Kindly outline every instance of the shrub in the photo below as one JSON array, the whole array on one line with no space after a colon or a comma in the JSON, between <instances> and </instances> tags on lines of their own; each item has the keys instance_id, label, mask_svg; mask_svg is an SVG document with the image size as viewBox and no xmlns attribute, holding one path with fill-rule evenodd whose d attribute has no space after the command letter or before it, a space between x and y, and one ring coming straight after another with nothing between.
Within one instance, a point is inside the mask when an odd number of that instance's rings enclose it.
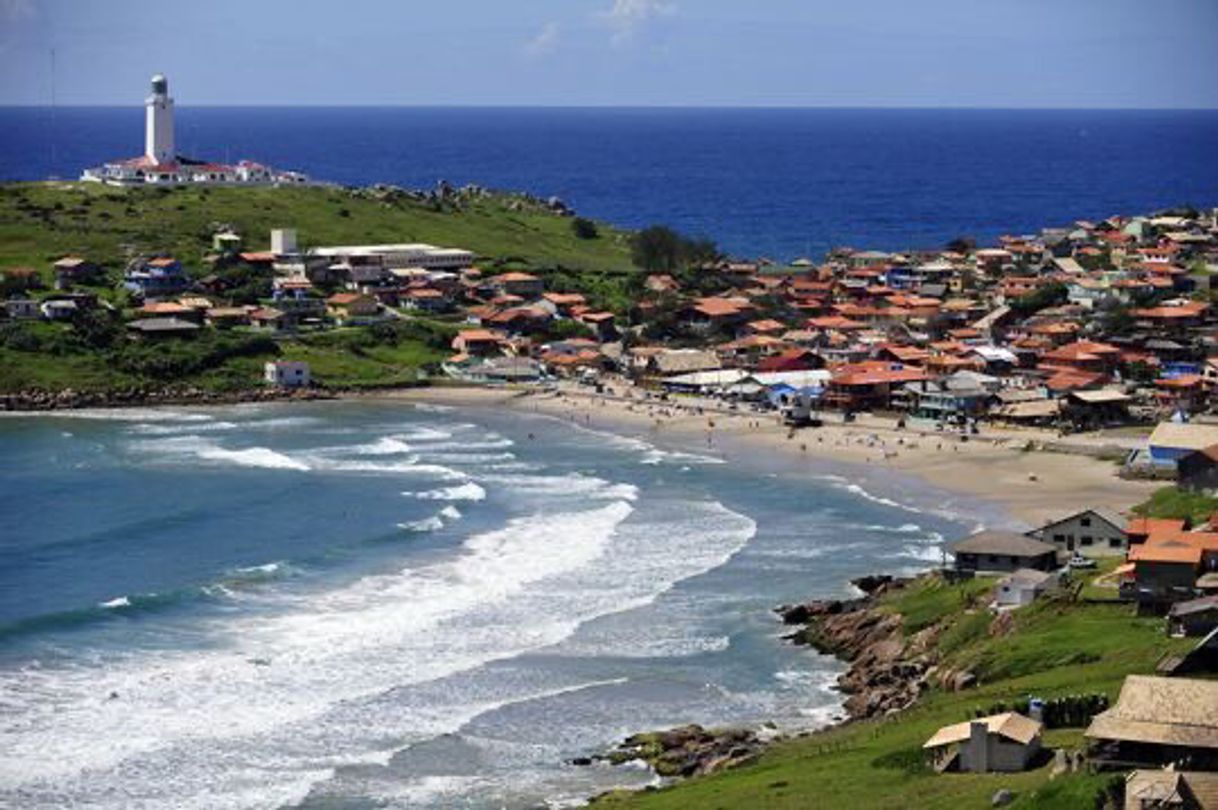
<instances>
[{"instance_id":1,"label":"shrub","mask_svg":"<svg viewBox=\"0 0 1218 810\"><path fill-rule=\"evenodd\" d=\"M576 217L571 222L571 227L574 234L578 239L589 240L598 238L599 232L596 223L589 219L582 217Z\"/></svg>"}]
</instances>

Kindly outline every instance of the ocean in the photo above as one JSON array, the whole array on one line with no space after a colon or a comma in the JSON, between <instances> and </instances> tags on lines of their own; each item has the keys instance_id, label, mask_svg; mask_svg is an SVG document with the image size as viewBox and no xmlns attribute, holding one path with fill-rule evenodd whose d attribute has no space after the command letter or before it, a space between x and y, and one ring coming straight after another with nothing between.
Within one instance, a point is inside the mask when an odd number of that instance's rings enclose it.
<instances>
[{"instance_id":1,"label":"ocean","mask_svg":"<svg viewBox=\"0 0 1218 810\"><path fill-rule=\"evenodd\" d=\"M389 183L431 189L439 179L558 196L587 216L634 228L662 222L693 235L710 236L731 253L781 260L818 256L838 244L890 250L940 247L959 235L991 242L1001 234L1037 232L1040 228L1182 204L1218 206L1218 111L1001 110L398 108L195 108L179 107L176 124L179 153L222 161L251 158L341 184ZM138 104L115 108L0 108L0 179L77 178L83 168L143 151L143 110Z\"/></svg>"},{"instance_id":2,"label":"ocean","mask_svg":"<svg viewBox=\"0 0 1218 810\"><path fill-rule=\"evenodd\" d=\"M669 725L777 722L784 729L819 727L839 716L841 696L832 689L841 664L785 642L771 608L782 602L850 594L849 578L879 570L912 573L941 559L942 545L988 519L981 512L901 480L882 485L841 477L827 464L754 458L726 464L721 447L681 447L537 414L392 403L342 402L88 411L0 417L0 737L0 805L28 807L532 807L542 800L574 801L614 786L640 786L651 779L641 768L568 765L570 758L599 753L632 732Z\"/></svg>"}]
</instances>

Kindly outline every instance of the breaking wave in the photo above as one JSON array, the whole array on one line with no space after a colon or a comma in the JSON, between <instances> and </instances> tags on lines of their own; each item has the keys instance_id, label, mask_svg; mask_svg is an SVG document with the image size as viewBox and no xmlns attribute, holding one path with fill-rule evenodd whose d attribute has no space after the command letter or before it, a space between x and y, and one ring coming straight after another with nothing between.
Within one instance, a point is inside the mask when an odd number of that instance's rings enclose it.
<instances>
[{"instance_id":1,"label":"breaking wave","mask_svg":"<svg viewBox=\"0 0 1218 810\"><path fill-rule=\"evenodd\" d=\"M487 495L486 489L476 483L470 481L456 486L416 493L403 493L412 494L417 498L425 500L458 501L483 501Z\"/></svg>"}]
</instances>

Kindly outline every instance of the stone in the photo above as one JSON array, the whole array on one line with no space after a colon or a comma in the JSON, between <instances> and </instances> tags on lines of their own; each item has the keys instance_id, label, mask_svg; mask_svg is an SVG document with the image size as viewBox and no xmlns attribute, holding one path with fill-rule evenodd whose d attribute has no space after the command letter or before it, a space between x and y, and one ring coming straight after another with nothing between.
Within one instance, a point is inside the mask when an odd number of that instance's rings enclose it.
<instances>
[{"instance_id":1,"label":"stone","mask_svg":"<svg viewBox=\"0 0 1218 810\"><path fill-rule=\"evenodd\" d=\"M1011 790L1004 788L994 792L991 802L993 807L1002 807L1011 803L1014 799L1014 795Z\"/></svg>"}]
</instances>

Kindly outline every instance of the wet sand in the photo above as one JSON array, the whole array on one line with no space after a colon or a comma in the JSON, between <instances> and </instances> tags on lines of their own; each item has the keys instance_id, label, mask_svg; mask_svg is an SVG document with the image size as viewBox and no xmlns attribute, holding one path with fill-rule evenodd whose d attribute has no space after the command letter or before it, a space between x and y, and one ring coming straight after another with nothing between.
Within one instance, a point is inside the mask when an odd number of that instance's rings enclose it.
<instances>
[{"instance_id":1,"label":"wet sand","mask_svg":"<svg viewBox=\"0 0 1218 810\"><path fill-rule=\"evenodd\" d=\"M700 412L697 400L644 400L640 391L627 392L636 399L597 395L590 390L565 388L559 392L485 387L439 387L377 394L381 397L442 404L508 408L558 417L589 427L650 438L723 454L729 459L738 454L780 454L789 459L805 458L839 465L841 476L867 478L882 472L914 476L929 486L994 503L1021 525L1036 526L1086 507L1101 507L1122 513L1145 498L1157 485L1153 483L1128 481L1118 477L1116 463L1083 455L1025 449L1030 434L998 434L962 441L958 434L927 435L866 425L827 424L821 427L793 430L783 425L775 414Z\"/></svg>"}]
</instances>

